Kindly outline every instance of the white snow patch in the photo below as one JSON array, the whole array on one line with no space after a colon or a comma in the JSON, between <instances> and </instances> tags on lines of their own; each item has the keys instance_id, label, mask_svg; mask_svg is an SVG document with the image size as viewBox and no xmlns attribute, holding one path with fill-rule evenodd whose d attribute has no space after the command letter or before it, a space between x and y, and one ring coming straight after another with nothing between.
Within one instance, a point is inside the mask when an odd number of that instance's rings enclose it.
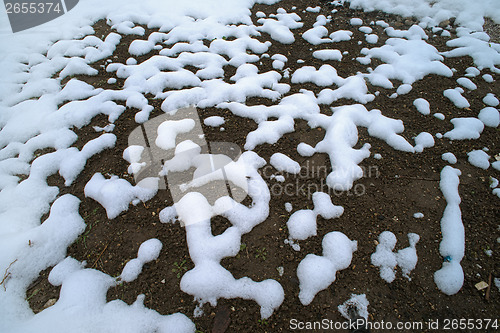
<instances>
[{"instance_id":1,"label":"white snow patch","mask_svg":"<svg viewBox=\"0 0 500 333\"><path fill-rule=\"evenodd\" d=\"M163 246L161 242L158 239L154 238L146 241L141 244L139 248L137 258L131 260L126 263L119 278L123 281L128 282L134 281L138 277L142 270L143 265L147 263L157 259Z\"/></svg>"},{"instance_id":2,"label":"white snow patch","mask_svg":"<svg viewBox=\"0 0 500 333\"><path fill-rule=\"evenodd\" d=\"M351 240L341 232L331 232L326 234L322 241L323 251L323 256L308 254L299 264L297 270L297 274L299 281L299 298L302 304L306 305L310 304L318 292L327 288L335 281L337 271L348 268L351 262L353 253L357 250L357 242Z\"/></svg>"},{"instance_id":3,"label":"white snow patch","mask_svg":"<svg viewBox=\"0 0 500 333\"><path fill-rule=\"evenodd\" d=\"M414 100L413 104L421 114L425 115L429 115L430 113L430 105L428 101L422 98L419 98Z\"/></svg>"},{"instance_id":4,"label":"white snow patch","mask_svg":"<svg viewBox=\"0 0 500 333\"><path fill-rule=\"evenodd\" d=\"M224 124L225 122L224 118L220 116L212 116L210 117L209 117L204 120L204 124L208 126L214 127L218 127Z\"/></svg>"},{"instance_id":5,"label":"white snow patch","mask_svg":"<svg viewBox=\"0 0 500 333\"><path fill-rule=\"evenodd\" d=\"M475 90L477 89L477 85L472 82L469 78L462 77L457 79L457 83L461 85L463 87L470 90Z\"/></svg>"},{"instance_id":6,"label":"white snow patch","mask_svg":"<svg viewBox=\"0 0 500 333\"><path fill-rule=\"evenodd\" d=\"M293 174L297 174L299 173L301 169L300 164L293 160L289 157L281 153L276 153L271 156L270 160L270 164L277 170L281 172L285 172Z\"/></svg>"},{"instance_id":7,"label":"white snow patch","mask_svg":"<svg viewBox=\"0 0 500 333\"><path fill-rule=\"evenodd\" d=\"M491 107L484 107L479 113L478 117L486 126L495 128L499 126L500 122L500 115L499 111L495 108Z\"/></svg>"},{"instance_id":8,"label":"white snow patch","mask_svg":"<svg viewBox=\"0 0 500 333\"><path fill-rule=\"evenodd\" d=\"M325 61L333 60L337 61L341 61L342 59L342 55L340 51L339 50L329 49L325 49L323 50L318 50L313 52L313 57Z\"/></svg>"},{"instance_id":9,"label":"white snow patch","mask_svg":"<svg viewBox=\"0 0 500 333\"><path fill-rule=\"evenodd\" d=\"M144 202L148 201L156 195L158 188L158 178L147 178L143 180L135 186L133 186L127 181L116 176L112 176L110 179L106 179L102 174L96 173L85 186L84 190L85 196L93 199L100 203L106 210L107 215L109 219L114 219L122 212L128 210L130 203L137 199Z\"/></svg>"},{"instance_id":10,"label":"white snow patch","mask_svg":"<svg viewBox=\"0 0 500 333\"><path fill-rule=\"evenodd\" d=\"M442 157L443 160L451 164L455 164L457 163L457 159L453 153L449 152L445 153L443 153L441 157Z\"/></svg>"},{"instance_id":11,"label":"white snow patch","mask_svg":"<svg viewBox=\"0 0 500 333\"><path fill-rule=\"evenodd\" d=\"M395 271L397 266L401 267L403 275L410 280L409 275L416 265L418 260L416 249L416 245L420 238L416 233L409 233L408 236L410 246L395 253L392 253L397 242L396 236L391 231L384 231L379 236L379 244L377 245L375 253L372 254L371 259L372 264L380 268L380 277L390 284L395 280Z\"/></svg>"},{"instance_id":12,"label":"white snow patch","mask_svg":"<svg viewBox=\"0 0 500 333\"><path fill-rule=\"evenodd\" d=\"M461 95L461 91L459 89L455 88L456 89L446 89L443 93L443 95L449 99L456 107L461 108L468 108L470 107L470 103L468 102L466 98Z\"/></svg>"},{"instance_id":13,"label":"white snow patch","mask_svg":"<svg viewBox=\"0 0 500 333\"><path fill-rule=\"evenodd\" d=\"M290 240L304 240L310 237L317 235L317 223L316 225L317 216L319 215L326 219L331 219L336 218L342 215L344 210L342 206L336 206L332 203L329 195L322 192L315 192L312 197L314 206L314 210L307 209L299 210L292 214L287 222Z\"/></svg>"},{"instance_id":14,"label":"white snow patch","mask_svg":"<svg viewBox=\"0 0 500 333\"><path fill-rule=\"evenodd\" d=\"M498 99L496 98L494 94L490 93L488 93L483 99L483 103L489 106L494 107L498 106L500 103Z\"/></svg>"},{"instance_id":15,"label":"white snow patch","mask_svg":"<svg viewBox=\"0 0 500 333\"><path fill-rule=\"evenodd\" d=\"M482 150L473 150L467 154L469 163L477 167L485 170L489 168L490 164L489 160L490 156L485 152Z\"/></svg>"},{"instance_id":16,"label":"white snow patch","mask_svg":"<svg viewBox=\"0 0 500 333\"><path fill-rule=\"evenodd\" d=\"M465 247L465 233L459 205L461 201L458 190L460 171L449 166L445 166L441 172L441 176L440 187L447 203L441 222L442 240L440 244L440 253L444 260L441 269L435 272L434 276L434 280L438 288L444 293L448 295L456 294L462 287L464 279L464 274L460 263L464 255Z\"/></svg>"},{"instance_id":17,"label":"white snow patch","mask_svg":"<svg viewBox=\"0 0 500 333\"><path fill-rule=\"evenodd\" d=\"M454 129L445 133L443 136L452 140L459 140L478 139L484 128L483 122L476 118L468 117L464 118L453 118L450 122L454 125Z\"/></svg>"},{"instance_id":18,"label":"white snow patch","mask_svg":"<svg viewBox=\"0 0 500 333\"><path fill-rule=\"evenodd\" d=\"M426 148L433 147L435 143L433 136L429 133L425 132L421 132L416 138L415 136L415 142L416 144L414 148L415 148L415 152L420 153L418 152L423 152L424 148Z\"/></svg>"}]
</instances>

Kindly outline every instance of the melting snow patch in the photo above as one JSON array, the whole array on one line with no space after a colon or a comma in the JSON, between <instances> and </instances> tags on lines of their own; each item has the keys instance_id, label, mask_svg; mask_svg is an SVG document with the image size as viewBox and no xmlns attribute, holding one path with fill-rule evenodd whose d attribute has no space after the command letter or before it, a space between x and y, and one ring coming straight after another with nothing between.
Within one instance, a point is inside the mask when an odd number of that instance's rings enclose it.
<instances>
[{"instance_id":1,"label":"melting snow patch","mask_svg":"<svg viewBox=\"0 0 500 333\"><path fill-rule=\"evenodd\" d=\"M325 61L333 60L340 61L342 60L342 55L340 51L338 50L328 49L324 49L326 50L318 50L313 52L313 57Z\"/></svg>"},{"instance_id":2,"label":"melting snow patch","mask_svg":"<svg viewBox=\"0 0 500 333\"><path fill-rule=\"evenodd\" d=\"M495 108L491 107L487 107L482 109L479 113L478 117L486 126L495 128L499 126L500 122L500 115L499 111Z\"/></svg>"},{"instance_id":3,"label":"melting snow patch","mask_svg":"<svg viewBox=\"0 0 500 333\"><path fill-rule=\"evenodd\" d=\"M400 265L403 275L409 279L409 275L416 265L418 259L416 251L416 245L420 238L416 233L409 233L408 236L410 246L395 253L392 252L396 244L397 240L394 234L389 231L384 231L379 236L379 243L376 248L376 252L372 254L371 259L372 264L380 268L380 277L389 283L393 282L395 278L395 274L396 266Z\"/></svg>"},{"instance_id":4,"label":"melting snow patch","mask_svg":"<svg viewBox=\"0 0 500 333\"><path fill-rule=\"evenodd\" d=\"M465 247L465 232L463 224L459 205L461 201L458 191L460 171L449 166L445 166L441 172L441 176L440 187L447 203L441 221L442 240L440 244L440 253L444 260L441 269L435 272L434 276L434 280L438 288L444 293L448 295L456 294L462 287L464 279L464 274L460 263L464 255Z\"/></svg>"},{"instance_id":5,"label":"melting snow patch","mask_svg":"<svg viewBox=\"0 0 500 333\"><path fill-rule=\"evenodd\" d=\"M483 99L483 103L489 106L494 107L498 106L500 102L499 101L495 96L494 94L490 93L488 93Z\"/></svg>"},{"instance_id":6,"label":"melting snow patch","mask_svg":"<svg viewBox=\"0 0 500 333\"><path fill-rule=\"evenodd\" d=\"M204 120L204 124L208 126L214 127L218 127L224 124L225 122L224 118L220 116L212 116L210 117L209 117Z\"/></svg>"},{"instance_id":7,"label":"melting snow patch","mask_svg":"<svg viewBox=\"0 0 500 333\"><path fill-rule=\"evenodd\" d=\"M463 94L463 90L460 89L462 88L456 88L454 89L446 89L443 93L443 95L453 102L454 105L459 108L466 108L470 107L470 105L466 98L461 95L462 92Z\"/></svg>"},{"instance_id":8,"label":"melting snow patch","mask_svg":"<svg viewBox=\"0 0 500 333\"><path fill-rule=\"evenodd\" d=\"M417 153L423 152L424 148L426 148L433 147L435 143L433 136L429 133L425 132L421 132L416 138L415 136L415 142L416 144L414 148Z\"/></svg>"},{"instance_id":9,"label":"melting snow patch","mask_svg":"<svg viewBox=\"0 0 500 333\"><path fill-rule=\"evenodd\" d=\"M451 164L455 164L457 163L457 159L453 153L449 152L445 153L443 153L441 157L442 157L443 160Z\"/></svg>"},{"instance_id":10,"label":"melting snow patch","mask_svg":"<svg viewBox=\"0 0 500 333\"><path fill-rule=\"evenodd\" d=\"M424 217L424 214L420 212L416 212L418 213L414 213L413 216L415 218L420 219Z\"/></svg>"},{"instance_id":11,"label":"melting snow patch","mask_svg":"<svg viewBox=\"0 0 500 333\"><path fill-rule=\"evenodd\" d=\"M335 42L350 41L353 34L352 31L344 30L339 30L330 34L329 36L332 42Z\"/></svg>"},{"instance_id":12,"label":"melting snow patch","mask_svg":"<svg viewBox=\"0 0 500 333\"><path fill-rule=\"evenodd\" d=\"M357 250L357 241L351 241L345 234L338 232L331 232L326 234L322 241L323 251L323 256L308 254L299 264L297 270L297 275L299 279L300 286L299 298L302 304L306 305L310 304L318 292L327 288L335 281L337 271L345 269L350 265L353 253Z\"/></svg>"},{"instance_id":13,"label":"melting snow patch","mask_svg":"<svg viewBox=\"0 0 500 333\"><path fill-rule=\"evenodd\" d=\"M469 163L477 167L485 170L489 168L490 164L489 160L490 156L485 152L482 150L473 150L467 154Z\"/></svg>"},{"instance_id":14,"label":"melting snow patch","mask_svg":"<svg viewBox=\"0 0 500 333\"><path fill-rule=\"evenodd\" d=\"M484 128L483 122L476 118L453 118L450 122L454 125L454 129L445 133L444 136L445 137L452 140L459 140L478 139Z\"/></svg>"},{"instance_id":15,"label":"melting snow patch","mask_svg":"<svg viewBox=\"0 0 500 333\"><path fill-rule=\"evenodd\" d=\"M212 206L202 194L195 192L186 193L175 205L175 209L180 221L186 226L186 237L191 258L196 267L183 275L180 286L182 291L194 296L200 305L209 302L212 306L216 306L218 298L241 298L254 300L261 306L261 318L268 318L280 306L284 299L284 290L277 281L268 279L260 282L256 282L247 277L235 279L232 274L221 266L220 262L223 258L236 256L241 247L241 236L251 231L253 227L265 220L269 213L270 192L265 182L256 170L267 163L254 152L244 152L234 164L232 169L226 166L228 179L237 183L242 170L246 171L243 179L248 180L248 193L253 202L250 209L228 196L220 197ZM221 234L216 236L212 235L210 225L211 218L221 214L233 224Z\"/></svg>"},{"instance_id":16,"label":"melting snow patch","mask_svg":"<svg viewBox=\"0 0 500 333\"><path fill-rule=\"evenodd\" d=\"M483 78L485 82L490 83L494 82L494 81L493 77L489 74L485 74L481 77Z\"/></svg>"},{"instance_id":17,"label":"melting snow patch","mask_svg":"<svg viewBox=\"0 0 500 333\"><path fill-rule=\"evenodd\" d=\"M440 113L434 113L434 117L441 120L444 120L445 118L444 114Z\"/></svg>"},{"instance_id":18,"label":"melting snow patch","mask_svg":"<svg viewBox=\"0 0 500 333\"><path fill-rule=\"evenodd\" d=\"M350 20L350 24L354 26L361 26L363 23L362 19L358 18L353 18Z\"/></svg>"},{"instance_id":19,"label":"melting snow patch","mask_svg":"<svg viewBox=\"0 0 500 333\"><path fill-rule=\"evenodd\" d=\"M149 200L156 195L158 188L158 178L147 178L143 180L135 186L132 186L128 181L121 179L117 176L113 176L109 179L104 178L103 174L96 173L86 185L84 190L85 196L93 199L100 203L106 210L108 218L112 219L116 217L122 212L128 210L130 203L136 200L139 200L144 202Z\"/></svg>"},{"instance_id":20,"label":"melting snow patch","mask_svg":"<svg viewBox=\"0 0 500 333\"><path fill-rule=\"evenodd\" d=\"M430 113L430 105L428 101L422 98L419 98L414 100L413 104L421 114L425 115L429 115Z\"/></svg>"},{"instance_id":21,"label":"melting snow patch","mask_svg":"<svg viewBox=\"0 0 500 333\"><path fill-rule=\"evenodd\" d=\"M477 88L477 87L470 79L462 77L462 78L457 79L457 83L459 84L463 87L470 90L476 90Z\"/></svg>"},{"instance_id":22,"label":"melting snow patch","mask_svg":"<svg viewBox=\"0 0 500 333\"><path fill-rule=\"evenodd\" d=\"M147 241L143 242L139 248L137 258L128 261L124 267L120 276L121 281L130 282L134 280L138 277L142 270L143 265L147 263L157 259L162 247L162 243L157 239L154 238Z\"/></svg>"},{"instance_id":23,"label":"melting snow patch","mask_svg":"<svg viewBox=\"0 0 500 333\"><path fill-rule=\"evenodd\" d=\"M336 218L342 215L344 210L342 206L336 206L331 202L331 198L327 193L319 192L315 192L313 195L314 210L299 210L291 215L287 223L289 234L289 240L304 240L312 236L317 236L317 229L316 220L318 215L322 216L325 219L331 219Z\"/></svg>"},{"instance_id":24,"label":"melting snow patch","mask_svg":"<svg viewBox=\"0 0 500 333\"><path fill-rule=\"evenodd\" d=\"M299 173L301 169L300 164L293 160L289 157L281 153L276 153L271 156L270 160L270 164L277 170L281 172L285 172L293 174L297 174Z\"/></svg>"}]
</instances>

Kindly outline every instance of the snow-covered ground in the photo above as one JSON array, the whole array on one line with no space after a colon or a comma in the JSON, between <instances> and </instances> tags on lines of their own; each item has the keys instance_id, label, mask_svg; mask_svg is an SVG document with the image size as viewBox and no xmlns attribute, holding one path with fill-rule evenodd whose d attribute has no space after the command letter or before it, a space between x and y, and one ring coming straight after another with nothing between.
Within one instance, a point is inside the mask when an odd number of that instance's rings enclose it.
<instances>
[{"instance_id":1,"label":"snow-covered ground","mask_svg":"<svg viewBox=\"0 0 500 333\"><path fill-rule=\"evenodd\" d=\"M67 249L87 227L79 212L80 199L71 194L59 195L60 188L47 185L47 177L59 173L67 188L75 183L91 157L116 146L115 122L124 115L135 117L136 124L155 136L148 144L131 143L123 153L131 174L140 174L158 151L171 151L161 170L135 184L118 176L96 172L85 187L84 195L102 204L111 220L132 206L147 202L157 195L164 177L195 168L194 179L179 186L181 194L155 218L164 223L180 223L185 226L187 243L194 268L185 273L179 283L182 291L192 296L198 305L194 317L201 315L204 304L216 305L219 299L241 298L257 302L262 319L270 318L280 307L286 296L282 285L274 279L253 280L247 277L237 279L220 262L225 258L236 256L242 247L242 237L268 218L273 196L260 170L271 165L280 175L273 175L277 182L301 172L301 165L283 151L275 151L268 162L252 150L264 144L272 145L295 130L297 122L305 121L311 129L321 129L324 136L314 147L303 141L294 148L302 158L324 153L328 155L332 171L325 177L328 188L338 191L350 191L365 174L360 164L368 158L384 159L369 143L358 145L360 128L395 151L417 155L438 145L441 140L478 140L486 129L500 126L497 78L500 74L500 47L482 30L485 16L500 24L500 8L495 0L442 0L436 1L350 0L351 7L416 17L420 22L406 29L396 29L383 20L368 23L357 17L349 21L350 30L334 28L336 10L314 7L302 11L258 12L255 19L250 10L255 4L280 5L278 0L106 1L82 0L73 10L55 20L23 32L10 34L6 14L2 12L0 31L0 246L0 332L123 332L195 332L192 313L162 315L144 306L142 295L131 306L118 299L107 303L106 294L110 287L136 280L145 264L158 259L163 244L155 238L145 241L116 278L67 256ZM345 212L328 193L318 191L311 196L312 209L295 209L287 202L287 222L289 251L302 251L298 243L317 236L317 218L332 220L332 231L322 237L322 253L308 253L296 268L299 283L298 298L305 306L336 280L336 273L349 267L359 245L366 241L335 230L335 221ZM484 81L493 91L482 96L482 107L471 116L447 119L433 107L433 101L418 97L407 110L446 121L444 134L422 131L413 138L407 138L403 120L383 115L385 111L366 107L387 91L396 99L411 92L415 84L431 75L455 79L457 85L442 87L442 95L459 110L472 107L466 95L478 87L471 79ZM462 265L467 237L460 209L460 169L446 165L442 170L439 185L447 205L440 220L442 268L432 273L437 287L448 296L459 292L465 280ZM256 122L256 129L246 134L243 152L230 157L209 152L198 117L175 118L176 110L193 106L198 110L213 107ZM395 280L397 265L409 280L418 262L418 248L422 238L408 229L409 247L394 251L398 239L391 231L379 229L379 242L370 259L380 270L380 277L389 283ZM49 283L62 288L56 303L35 315L29 306L25 291L44 269L50 268ZM311 45L311 57L322 64L290 63L287 55L268 53L272 45L290 45L301 38ZM486 149L466 151L467 162L499 178L500 152ZM220 180L233 182L246 193L241 199L225 194L212 200L197 191L183 192ZM107 126L94 128L99 135L78 150L76 129L87 127L98 114L108 118ZM91 65L104 60L103 70L111 77L106 81L112 88L99 88L74 77L80 75L95 76L100 72ZM470 56L474 64L460 77L445 63L445 59ZM352 39L355 30L364 34L360 54L350 54L337 46ZM363 70L343 78L337 69L346 57L354 57ZM210 230L211 218L223 216L233 225L215 237ZM114 60L115 51L122 39L132 36L125 64ZM174 118L159 121L149 117L154 109L151 99L161 100L161 110ZM104 18L113 31L105 36L94 35L93 23ZM227 121L222 115L205 118L203 124L223 131ZM447 51L439 50L428 41L431 35L447 37ZM459 151L442 153L442 160L455 165ZM250 98L267 99L273 104L245 105ZM261 71L262 60L271 59L273 70ZM304 15L316 15L313 26L304 26ZM497 181L488 200L497 200L500 195ZM366 312L369 299L361 295L358 301ZM454 17L457 28L440 24ZM228 67L236 69L228 81L225 76ZM241 203L247 194L252 203L248 207ZM308 28L301 36L294 32L301 28ZM145 26L156 31L145 36ZM313 85L319 93L303 88ZM345 2L335 0L332 8ZM376 27L384 29L377 36ZM344 316L347 309L338 307ZM384 37L384 45L376 45Z\"/></svg>"}]
</instances>

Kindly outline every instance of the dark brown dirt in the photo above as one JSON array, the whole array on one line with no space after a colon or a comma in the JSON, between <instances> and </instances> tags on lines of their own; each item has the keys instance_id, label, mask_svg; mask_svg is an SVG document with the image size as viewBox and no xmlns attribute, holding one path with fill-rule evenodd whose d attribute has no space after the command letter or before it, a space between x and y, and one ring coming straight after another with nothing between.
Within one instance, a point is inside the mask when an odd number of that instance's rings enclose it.
<instances>
[{"instance_id":1,"label":"dark brown dirt","mask_svg":"<svg viewBox=\"0 0 500 333\"><path fill-rule=\"evenodd\" d=\"M193 318L194 299L180 290L179 283L182 274L193 267L188 251L184 229L178 224L160 224L158 217L160 210L173 203L168 191L160 191L153 200L133 206L113 220L108 220L104 209L96 202L84 196L83 188L95 172L114 174L133 182L122 156L129 134L137 125L134 120L136 110L128 109L115 123L116 147L90 159L75 184L65 188L60 176L51 176L50 185L60 186L61 194L72 193L81 199L80 212L88 228L68 250L68 255L87 263L87 267L98 269L112 276L118 276L127 261L135 257L141 242L154 237L164 243L159 259L146 265L137 280L108 290L108 301L119 298L131 305L140 293L145 295L145 305L163 314L184 313L194 321L199 332L217 331L238 332L290 332L290 320L314 321L326 318L335 322L345 321L336 308L354 294L367 294L371 321L427 322L431 320L499 318L500 294L497 288L491 287L489 299L473 286L479 281L488 282L489 276L500 277L498 230L500 211L498 200L489 189L489 175L500 179L500 172L491 169L484 171L466 162L468 151L488 147L492 156L500 152L499 129L485 128L480 140L462 141L436 140L436 146L416 155L395 151L384 142L370 136L360 127L358 147L365 143L373 145L371 151L383 155L381 161L370 157L360 164L367 171L351 192L331 193L333 203L346 209L341 217L333 220L318 219L318 235L300 243L302 251L296 252L283 242L288 236L286 223L290 214L285 211L284 204L290 202L295 210L312 207L311 194L319 189L327 190L324 183L331 166L328 156L317 154L310 158L301 157L295 149L300 142L315 144L323 138L323 130L309 128L304 121L296 120L296 132L286 135L275 145L260 145L254 150L267 161L274 152L284 152L310 171L298 176L286 175L285 183L294 195L279 193L270 172L262 172L273 193L269 217L242 238L242 249L236 257L223 259L222 264L237 278L247 276L258 281L270 278L279 281L285 290L285 301L269 320L261 320L256 302L237 299L220 299L217 307L203 306L204 316ZM395 92L369 86L371 92L380 91L380 96L365 107L381 109L385 116L402 119L405 125L404 136L411 141L419 132L444 133L453 127L448 120L455 117L476 116L483 105L481 101L488 91L500 95L499 84L487 84L479 77L472 79L479 89L464 94L471 103L470 109L458 109L442 95L442 90L456 86L455 80L473 63L469 57L444 60L447 65L458 70L453 78L430 76L414 84L411 92L396 99L385 97ZM438 290L432 275L441 267L442 259L439 253L440 221L446 203L439 188L440 171L446 164L441 158L441 153L453 151L459 160L461 208L466 237L466 252L462 264L465 274L464 286L455 296L446 296ZM321 239L330 231L341 231L359 244L349 268L337 273L336 280L328 289L318 293L309 306L303 306L298 299L299 286L296 271L298 264L308 253L321 254ZM398 238L396 250L408 246L407 233L414 232L421 236L417 248L419 261L409 281L398 271L396 279L391 285L381 279L377 268L370 264L370 256L375 250L378 235L384 230L391 230ZM288 57L287 67L293 71L302 66L296 60L303 59L307 65L319 66L323 63L311 57L312 50L325 48L308 44L299 36L311 27L318 14L303 12L307 6L322 5L321 14L327 16L332 8L325 1L281 1L275 6L257 5L252 9L254 22L256 11L275 13L280 6L290 12L294 5L305 26L295 31L296 42L290 46L274 42L267 54L279 53ZM369 13L338 7L339 11L328 26L329 31L344 29L354 30L353 40L332 45L337 49L350 52L341 62L330 62L343 78L367 70L354 59L365 45L357 45L364 36L348 24L350 17L361 17L365 22L384 20L397 28L407 29L416 21L376 12ZM228 110L209 108L200 112L200 116L222 115L226 120L224 133L215 128L204 127L207 141L235 142L243 150L246 134L257 127L253 121L235 116ZM58 297L59 289L50 285L47 280L50 269L43 272L26 294L31 306L38 313L49 300ZM99 115L89 125L75 131L80 138L74 146L80 148L98 135L91 126L106 126L107 119ZM81 80L105 89L116 89L106 81L110 77L101 66L105 61L94 64L100 75L92 77L77 76ZM447 121L419 114L411 103L419 96L429 100L433 112L444 113ZM111 60L125 63L128 56L128 46L132 40L147 37L153 30L147 29L145 37L125 36ZM230 224L224 218L217 218L212 221L213 234L220 234ZM96 36L106 35L112 30L101 20L95 24ZM433 37L430 32L430 42L444 52L447 38ZM311 84L292 85L292 93L306 88L317 93L322 89ZM151 96L149 103L156 108L150 118L161 114L161 102ZM259 66L259 72L272 71L271 60L265 58ZM251 98L247 104L276 104L267 99ZM377 45L383 45L385 39L381 27L373 27L380 39ZM229 65L226 69L226 81L235 71ZM331 106L352 104L352 101L340 100ZM140 63L158 51L136 58ZM414 219L414 212L424 212L425 218ZM322 107L322 113L332 114L328 107ZM493 257L486 256L487 248L493 250ZM272 40L264 33L259 40ZM284 267L283 277L276 269ZM491 73L498 82L499 76Z\"/></svg>"}]
</instances>

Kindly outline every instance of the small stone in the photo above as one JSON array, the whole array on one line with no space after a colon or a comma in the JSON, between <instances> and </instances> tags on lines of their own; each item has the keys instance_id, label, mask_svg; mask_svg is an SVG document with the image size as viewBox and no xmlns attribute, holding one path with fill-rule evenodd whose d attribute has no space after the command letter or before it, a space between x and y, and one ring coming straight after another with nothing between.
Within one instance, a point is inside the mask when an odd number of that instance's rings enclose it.
<instances>
[{"instance_id":1,"label":"small stone","mask_svg":"<svg viewBox=\"0 0 500 333\"><path fill-rule=\"evenodd\" d=\"M482 281L476 284L475 285L475 286L477 290L482 290L488 288L489 284L483 281Z\"/></svg>"},{"instance_id":2,"label":"small stone","mask_svg":"<svg viewBox=\"0 0 500 333\"><path fill-rule=\"evenodd\" d=\"M162 282L160 283L165 284L166 282L166 280L164 279L160 281Z\"/></svg>"},{"instance_id":3,"label":"small stone","mask_svg":"<svg viewBox=\"0 0 500 333\"><path fill-rule=\"evenodd\" d=\"M44 304L43 309L49 308L50 307L54 305L57 301L57 299L53 298L51 299L50 299Z\"/></svg>"}]
</instances>

